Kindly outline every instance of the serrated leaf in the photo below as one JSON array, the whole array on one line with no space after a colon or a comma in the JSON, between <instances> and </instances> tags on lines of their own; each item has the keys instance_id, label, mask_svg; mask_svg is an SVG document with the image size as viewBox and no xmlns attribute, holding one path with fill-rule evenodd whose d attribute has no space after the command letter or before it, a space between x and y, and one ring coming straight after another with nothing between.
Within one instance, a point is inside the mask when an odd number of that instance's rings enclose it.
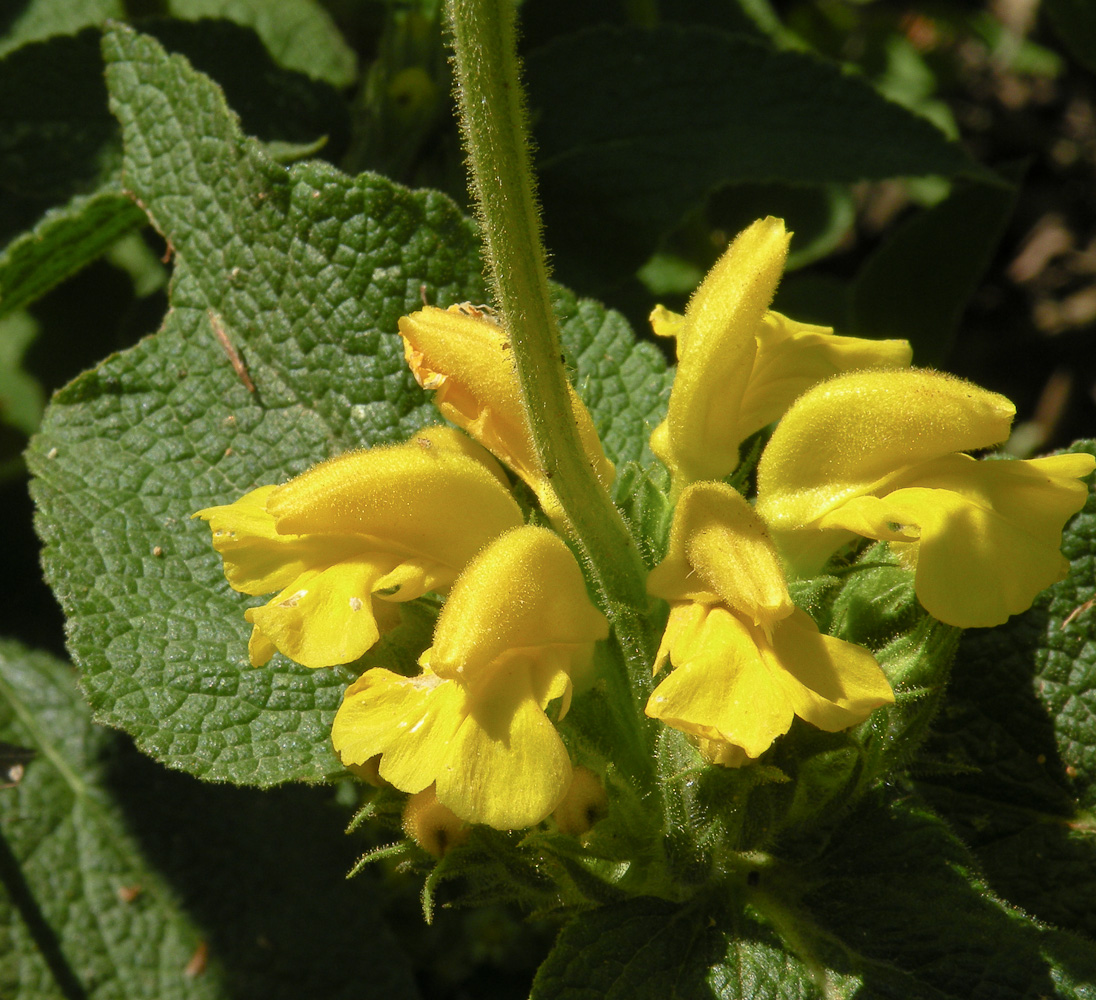
<instances>
[{"instance_id":1,"label":"serrated leaf","mask_svg":"<svg viewBox=\"0 0 1096 1000\"><path fill-rule=\"evenodd\" d=\"M1096 498L1090 497L1085 509L1071 521L1063 535L1063 551L1073 566L1069 576L1043 593L1028 612L995 629L967 631L960 645L948 698L934 725L936 738L927 744L920 788L971 845L997 892L1045 920L1092 935L1096 934L1096 912L1091 905L1096 886L1096 738L1090 722L1096 711L1096 615L1091 604L1096 576ZM1073 450L1096 453L1094 442L1081 442Z\"/></svg>"},{"instance_id":2,"label":"serrated leaf","mask_svg":"<svg viewBox=\"0 0 1096 1000\"><path fill-rule=\"evenodd\" d=\"M204 525L188 519L198 508L230 501L257 485L282 481L322 459L352 448L401 439L438 417L404 365L397 319L428 301L484 301L476 231L447 198L432 192L413 193L371 174L352 179L319 162L280 167L243 136L216 86L149 38L119 27L105 37L113 105L124 126L126 180L175 251L170 310L160 333L86 373L56 395L29 453L46 574L69 618L69 645L98 718L127 730L156 758L208 778L266 785L288 780L321 778L339 769L327 736L345 681L341 672L305 669L280 657L258 671L247 666L245 609L251 602L228 589ZM565 348L613 460L641 457L666 393L666 367L653 349L636 346L622 318L560 291ZM235 346L255 388L249 392L218 342L217 329Z\"/></svg>"},{"instance_id":3,"label":"serrated leaf","mask_svg":"<svg viewBox=\"0 0 1096 1000\"><path fill-rule=\"evenodd\" d=\"M963 311L982 278L1015 206L1018 188L1006 184L960 183L944 201L923 211L896 229L860 270L850 292L851 329L847 332L861 336L907 339L913 345L915 362L922 366L942 365L949 355Z\"/></svg>"},{"instance_id":4,"label":"serrated leaf","mask_svg":"<svg viewBox=\"0 0 1096 1000\"><path fill-rule=\"evenodd\" d=\"M256 32L271 55L281 66L303 72L338 87L346 87L353 83L357 75L357 59L325 9L314 0L281 0L274 6L266 0L169 0L168 9L173 16L184 19L225 18L252 29Z\"/></svg>"},{"instance_id":5,"label":"serrated leaf","mask_svg":"<svg viewBox=\"0 0 1096 1000\"><path fill-rule=\"evenodd\" d=\"M366 884L344 882L353 848L341 834L341 817L330 809L330 792L297 788L270 793L204 785L138 757L118 736L93 726L70 667L56 660L0 642L0 740L17 740L38 749L18 787L1 790L0 828L10 850L0 868L8 893L0 896L0 994L7 1000L40 1000L80 996L121 1000L223 1000L292 1000L312 994L344 1000L360 997L365 980L395 1000L416 998L406 960L379 917ZM201 951L209 955L201 972L192 961Z\"/></svg>"},{"instance_id":6,"label":"serrated leaf","mask_svg":"<svg viewBox=\"0 0 1096 1000\"><path fill-rule=\"evenodd\" d=\"M867 84L803 52L780 52L749 38L708 29L663 25L654 30L601 28L559 39L528 56L527 68L547 226L561 279L570 283L617 280L635 271L649 255L659 237L719 184L746 181L805 183L845 182L896 176L949 175L982 172L970 157L929 123L879 95Z\"/></svg>"},{"instance_id":7,"label":"serrated leaf","mask_svg":"<svg viewBox=\"0 0 1096 1000\"><path fill-rule=\"evenodd\" d=\"M13 240L0 255L0 318L27 305L107 251L122 236L146 223L145 214L115 185L109 185L89 196L79 195L64 206L49 211L33 230Z\"/></svg>"}]
</instances>

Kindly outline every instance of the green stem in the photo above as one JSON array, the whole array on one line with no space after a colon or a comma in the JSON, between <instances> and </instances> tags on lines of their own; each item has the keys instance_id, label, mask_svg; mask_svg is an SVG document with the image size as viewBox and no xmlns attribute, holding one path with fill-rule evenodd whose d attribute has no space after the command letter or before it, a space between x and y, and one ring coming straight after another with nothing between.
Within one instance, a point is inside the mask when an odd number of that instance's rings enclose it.
<instances>
[{"instance_id":1,"label":"green stem","mask_svg":"<svg viewBox=\"0 0 1096 1000\"><path fill-rule=\"evenodd\" d=\"M532 175L523 96L519 79L513 0L448 0L448 11L453 39L461 125L484 241L496 306L510 338L536 453L564 512L569 531L583 555L593 583L615 625L633 631L637 611L646 607L645 570L634 540L583 452L572 412L561 355L559 329L550 303L546 261ZM620 636L626 648L648 648L646 636ZM633 614L617 614L628 608Z\"/></svg>"}]
</instances>

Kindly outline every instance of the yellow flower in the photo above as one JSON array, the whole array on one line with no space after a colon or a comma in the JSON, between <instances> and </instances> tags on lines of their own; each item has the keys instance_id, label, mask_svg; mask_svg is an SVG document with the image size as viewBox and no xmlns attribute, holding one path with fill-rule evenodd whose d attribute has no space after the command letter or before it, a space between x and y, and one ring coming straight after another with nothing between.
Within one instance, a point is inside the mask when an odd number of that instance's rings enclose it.
<instances>
[{"instance_id":1,"label":"yellow flower","mask_svg":"<svg viewBox=\"0 0 1096 1000\"><path fill-rule=\"evenodd\" d=\"M482 551L457 580L438 619L432 647L421 656L422 673L408 678L378 667L366 672L348 689L334 722L331 740L344 764L359 764L381 753L380 776L401 790L414 793L436 783L437 800L462 819L508 830L538 824L558 806L571 784L572 771L568 754L545 709L552 700L561 699L560 718L568 709L573 682L589 670L595 642L608 634L607 620L589 601L580 569L563 541L548 529L525 526L509 531Z\"/></svg>"},{"instance_id":2,"label":"yellow flower","mask_svg":"<svg viewBox=\"0 0 1096 1000\"><path fill-rule=\"evenodd\" d=\"M1037 593L1066 575L1069 565L1059 551L1064 522L1084 505L1088 489L1079 479L1096 469L1096 459L1089 455L1070 454L1026 461L978 461L958 452L990 446L1006 439L1015 409L1007 399L955 378L927 370L847 374L815 387L796 402L778 426L759 464L757 509L773 531L778 545L796 572L813 573L838 547L857 535L890 541L916 570L915 589L922 604L937 620L964 627L996 625L1029 607Z\"/></svg>"},{"instance_id":3,"label":"yellow flower","mask_svg":"<svg viewBox=\"0 0 1096 1000\"><path fill-rule=\"evenodd\" d=\"M669 658L675 669L651 694L645 713L695 737L709 761L735 767L759 756L790 727L795 715L825 731L836 731L861 722L874 709L893 701L892 690L873 656L861 647L820 633L811 618L792 604L779 558L760 519L741 495L725 484L706 482L686 487L675 511L667 557L649 576L648 591L671 602L670 615L654 667L657 673Z\"/></svg>"},{"instance_id":4,"label":"yellow flower","mask_svg":"<svg viewBox=\"0 0 1096 1000\"><path fill-rule=\"evenodd\" d=\"M813 384L842 371L907 366L912 353L907 341L875 341L834 335L831 329L796 322L768 308L782 273L790 238L781 220L769 217L755 223L739 234L693 295L683 317L658 306L650 316L655 333L676 338L679 363L665 420L652 432L651 448L672 472L676 491L693 481L722 479L737 467L741 441L780 417L795 398Z\"/></svg>"},{"instance_id":5,"label":"yellow flower","mask_svg":"<svg viewBox=\"0 0 1096 1000\"><path fill-rule=\"evenodd\" d=\"M464 304L442 309L430 306L399 320L399 331L405 342L405 356L415 378L424 389L435 391L434 402L445 417L462 428L508 466L533 490L547 514L555 520L561 513L549 479L537 460L514 366L508 334L487 311ZM601 484L609 488L616 472L605 456L590 415L576 393L570 389L571 409L576 420L583 449Z\"/></svg>"},{"instance_id":6,"label":"yellow flower","mask_svg":"<svg viewBox=\"0 0 1096 1000\"><path fill-rule=\"evenodd\" d=\"M491 539L522 523L522 513L507 489L504 473L484 450L452 428L428 428L406 444L346 454L320 464L282 486L260 486L232 504L204 509L194 515L211 523L214 548L223 556L227 580L236 590L255 596L280 591L266 606L247 610L244 617L254 625L248 652L253 665L264 665L277 650L310 668L355 661L378 640L384 607L372 599L400 603L449 586L479 549Z\"/></svg>"}]
</instances>

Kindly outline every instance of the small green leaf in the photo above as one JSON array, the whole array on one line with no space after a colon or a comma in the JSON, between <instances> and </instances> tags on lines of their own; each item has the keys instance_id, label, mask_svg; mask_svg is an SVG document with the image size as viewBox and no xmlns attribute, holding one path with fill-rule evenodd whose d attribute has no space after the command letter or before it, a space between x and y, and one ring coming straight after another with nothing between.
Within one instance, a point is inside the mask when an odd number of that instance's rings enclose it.
<instances>
[{"instance_id":1,"label":"small green leaf","mask_svg":"<svg viewBox=\"0 0 1096 1000\"><path fill-rule=\"evenodd\" d=\"M0 256L0 318L33 302L55 286L106 252L120 237L146 223L145 215L114 183L90 195L78 195L62 207L49 211L33 230L13 240Z\"/></svg>"},{"instance_id":2,"label":"small green leaf","mask_svg":"<svg viewBox=\"0 0 1096 1000\"><path fill-rule=\"evenodd\" d=\"M600 28L556 40L528 56L527 64L546 223L562 280L578 285L618 280L635 271L652 251L659 237L718 186L729 182L830 183L899 176L980 174L984 171L931 124L879 95L868 84L803 52L780 52L750 38L709 29L663 25L653 30Z\"/></svg>"},{"instance_id":3,"label":"small green leaf","mask_svg":"<svg viewBox=\"0 0 1096 1000\"><path fill-rule=\"evenodd\" d=\"M949 355L963 311L984 274L1014 208L1018 189L1009 184L959 183L946 200L923 211L898 228L864 265L851 289L851 333L876 338L905 338L914 346L914 362L923 366L942 365Z\"/></svg>"}]
</instances>

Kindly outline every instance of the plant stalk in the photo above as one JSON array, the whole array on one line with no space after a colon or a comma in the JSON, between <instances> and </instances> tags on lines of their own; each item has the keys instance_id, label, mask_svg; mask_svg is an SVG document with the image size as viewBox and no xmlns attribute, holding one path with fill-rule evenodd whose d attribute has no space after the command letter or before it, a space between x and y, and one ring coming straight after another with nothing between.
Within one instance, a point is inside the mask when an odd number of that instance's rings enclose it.
<instances>
[{"instance_id":1,"label":"plant stalk","mask_svg":"<svg viewBox=\"0 0 1096 1000\"><path fill-rule=\"evenodd\" d=\"M548 476L565 515L570 535L579 547L604 608L617 625L618 617L635 622L636 612L646 607L645 568L627 526L585 457L571 410L556 318L551 307L546 260L534 187L523 94L519 77L513 0L448 0L448 11L453 42L461 127L485 246L489 276L500 318L511 339L514 359L537 456ZM623 645L647 649L647 638L629 635ZM631 616L616 613L631 608Z\"/></svg>"}]
</instances>

